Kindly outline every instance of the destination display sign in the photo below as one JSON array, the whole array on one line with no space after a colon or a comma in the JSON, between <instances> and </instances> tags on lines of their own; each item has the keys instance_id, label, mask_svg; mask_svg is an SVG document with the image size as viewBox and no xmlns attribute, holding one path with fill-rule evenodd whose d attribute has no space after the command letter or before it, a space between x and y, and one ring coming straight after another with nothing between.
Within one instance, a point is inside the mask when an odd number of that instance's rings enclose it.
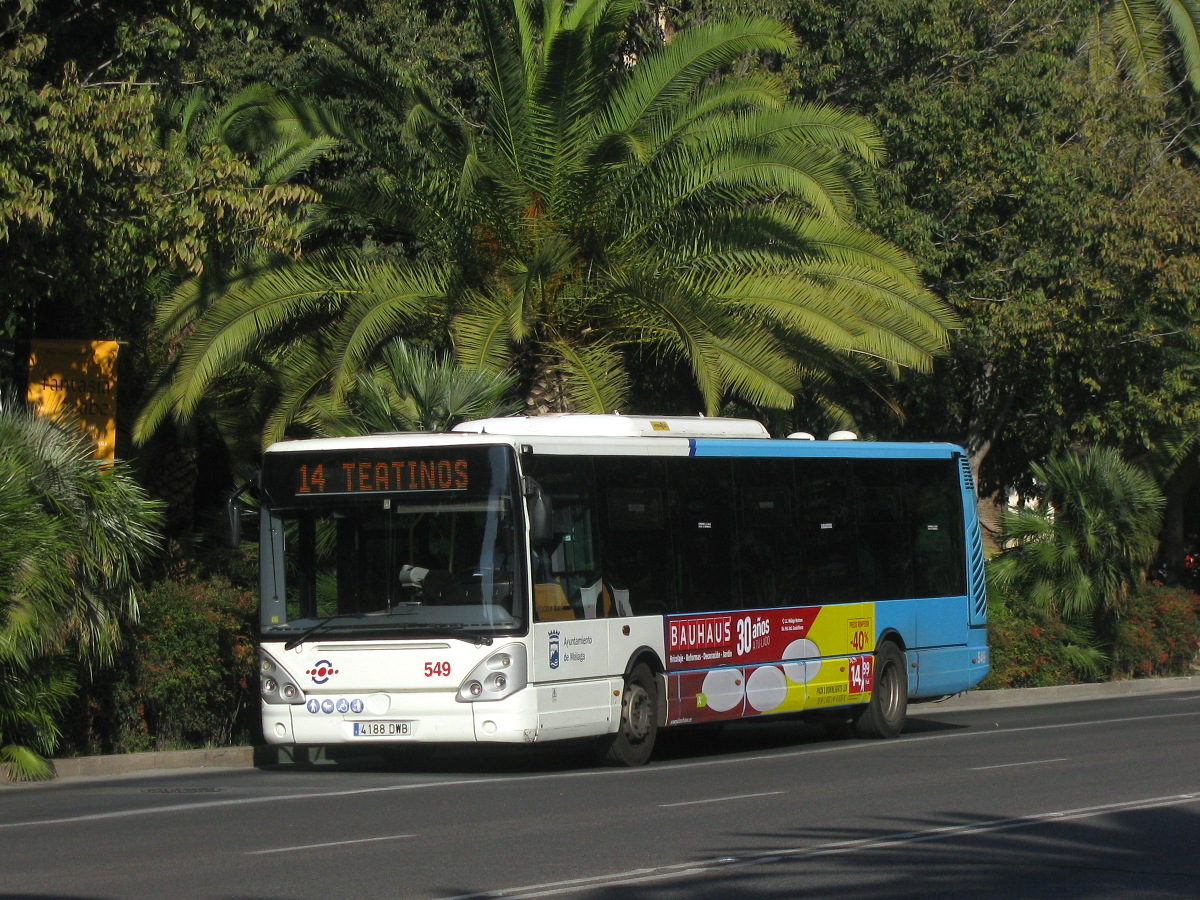
<instances>
[{"instance_id":1,"label":"destination display sign","mask_svg":"<svg viewBox=\"0 0 1200 900\"><path fill-rule=\"evenodd\" d=\"M486 493L492 477L492 467L488 455L500 448L463 448L453 449L398 448L394 449L372 448L364 450L270 453L264 458L262 484L271 502L277 505L318 499L324 497L339 498L422 493Z\"/></svg>"}]
</instances>

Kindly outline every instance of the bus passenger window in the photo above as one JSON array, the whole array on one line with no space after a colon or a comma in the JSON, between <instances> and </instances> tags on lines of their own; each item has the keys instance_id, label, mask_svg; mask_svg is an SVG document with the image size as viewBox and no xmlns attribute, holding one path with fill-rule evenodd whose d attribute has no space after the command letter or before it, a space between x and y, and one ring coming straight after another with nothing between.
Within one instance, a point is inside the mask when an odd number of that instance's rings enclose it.
<instances>
[{"instance_id":1,"label":"bus passenger window","mask_svg":"<svg viewBox=\"0 0 1200 900\"><path fill-rule=\"evenodd\" d=\"M907 469L906 491L909 509L909 529L914 538L915 595L919 597L939 597L966 593L966 574L963 562L963 502L959 487L957 470L952 463L939 460L915 462Z\"/></svg>"},{"instance_id":2,"label":"bus passenger window","mask_svg":"<svg viewBox=\"0 0 1200 900\"><path fill-rule=\"evenodd\" d=\"M665 479L663 461L658 459L613 457L596 459L595 464L598 495L603 498L597 505L599 516L598 526L600 574L613 596L613 606L618 614L635 615L662 614L674 609L672 542L666 526L663 490Z\"/></svg>"},{"instance_id":3,"label":"bus passenger window","mask_svg":"<svg viewBox=\"0 0 1200 900\"><path fill-rule=\"evenodd\" d=\"M859 460L854 463L855 481L854 499L858 518L860 584L863 600L905 599L913 596L912 535L906 527L904 466L893 460Z\"/></svg>"},{"instance_id":4,"label":"bus passenger window","mask_svg":"<svg viewBox=\"0 0 1200 900\"><path fill-rule=\"evenodd\" d=\"M669 516L676 540L677 611L709 611L735 608L738 604L733 590L734 550L734 512L731 481L731 462L727 459L682 458L667 461L669 488Z\"/></svg>"},{"instance_id":5,"label":"bus passenger window","mask_svg":"<svg viewBox=\"0 0 1200 900\"><path fill-rule=\"evenodd\" d=\"M794 519L793 465L791 460L740 459L733 461L738 510L737 567L742 608L766 608L802 604L805 600L802 577L803 551Z\"/></svg>"},{"instance_id":6,"label":"bus passenger window","mask_svg":"<svg viewBox=\"0 0 1200 900\"><path fill-rule=\"evenodd\" d=\"M849 462L840 460L796 460L795 481L799 541L805 562L802 579L809 603L847 602L861 600L858 581L859 556L857 531L850 501L852 484Z\"/></svg>"}]
</instances>

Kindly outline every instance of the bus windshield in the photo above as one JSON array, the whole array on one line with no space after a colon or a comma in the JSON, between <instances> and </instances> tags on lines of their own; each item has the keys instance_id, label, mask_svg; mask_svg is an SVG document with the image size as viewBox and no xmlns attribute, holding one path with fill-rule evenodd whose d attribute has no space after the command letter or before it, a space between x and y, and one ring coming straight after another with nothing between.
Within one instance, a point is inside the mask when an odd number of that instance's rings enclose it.
<instances>
[{"instance_id":1,"label":"bus windshield","mask_svg":"<svg viewBox=\"0 0 1200 900\"><path fill-rule=\"evenodd\" d=\"M289 454L264 462L264 491L268 500L282 506L266 510L269 533L263 551L274 581L273 601L263 602L263 636L299 641L300 636L392 637L436 635L472 638L525 628L524 604L519 601L517 531L510 468L502 464L502 448L483 448L425 460L410 448L385 454L373 451L370 459Z\"/></svg>"}]
</instances>

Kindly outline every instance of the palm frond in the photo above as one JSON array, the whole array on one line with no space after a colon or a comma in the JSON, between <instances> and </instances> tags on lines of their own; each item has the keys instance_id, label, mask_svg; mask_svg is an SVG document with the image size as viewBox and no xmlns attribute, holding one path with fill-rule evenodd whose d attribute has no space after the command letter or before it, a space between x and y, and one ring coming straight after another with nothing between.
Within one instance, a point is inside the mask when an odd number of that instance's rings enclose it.
<instances>
[{"instance_id":1,"label":"palm frond","mask_svg":"<svg viewBox=\"0 0 1200 900\"><path fill-rule=\"evenodd\" d=\"M629 378L617 349L611 345L597 344L581 347L572 342L561 341L549 345L562 361L561 370L571 407L582 412L602 413L614 411L622 407L629 390Z\"/></svg>"},{"instance_id":2,"label":"palm frond","mask_svg":"<svg viewBox=\"0 0 1200 900\"><path fill-rule=\"evenodd\" d=\"M1160 0L1160 4L1163 8L1170 23L1171 33L1180 49L1184 71L1193 92L1200 95L1200 3L1195 0Z\"/></svg>"},{"instance_id":3,"label":"palm frond","mask_svg":"<svg viewBox=\"0 0 1200 900\"><path fill-rule=\"evenodd\" d=\"M1112 0L1102 18L1102 29L1109 39L1118 47L1121 67L1145 83L1153 83L1161 80L1162 40L1162 23L1158 15L1158 6L1155 0Z\"/></svg>"}]
</instances>

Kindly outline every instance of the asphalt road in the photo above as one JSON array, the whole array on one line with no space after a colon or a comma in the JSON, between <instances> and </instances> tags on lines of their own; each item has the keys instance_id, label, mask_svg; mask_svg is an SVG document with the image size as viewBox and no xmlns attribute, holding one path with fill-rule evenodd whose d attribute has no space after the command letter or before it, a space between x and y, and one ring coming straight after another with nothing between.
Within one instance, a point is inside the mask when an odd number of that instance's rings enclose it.
<instances>
[{"instance_id":1,"label":"asphalt road","mask_svg":"<svg viewBox=\"0 0 1200 900\"><path fill-rule=\"evenodd\" d=\"M829 739L820 729L797 723L747 723L731 726L714 740L679 740L643 770L613 770L595 766L584 748L551 746L501 753L453 749L399 771L369 757L335 764L84 779L0 791L0 898L365 898L572 897L636 900L667 898L918 898L1009 897L1196 898L1200 886L1200 689L1181 692L1033 706L927 709L893 742Z\"/></svg>"}]
</instances>

